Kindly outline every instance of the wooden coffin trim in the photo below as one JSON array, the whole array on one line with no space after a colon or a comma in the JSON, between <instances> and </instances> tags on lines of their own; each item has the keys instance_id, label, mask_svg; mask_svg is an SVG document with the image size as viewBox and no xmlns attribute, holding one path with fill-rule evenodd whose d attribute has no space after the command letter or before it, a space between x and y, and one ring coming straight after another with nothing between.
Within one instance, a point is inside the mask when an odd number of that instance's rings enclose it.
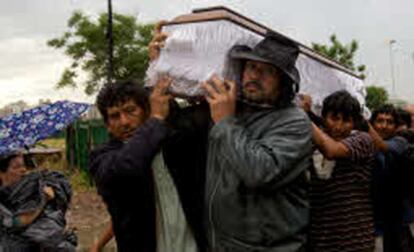
<instances>
[{"instance_id":1,"label":"wooden coffin trim","mask_svg":"<svg viewBox=\"0 0 414 252\"><path fill-rule=\"evenodd\" d=\"M211 21L224 20L232 22L249 30L263 36L269 31L276 33L284 37L288 37L265 26L226 7L219 6L197 9L196 9L190 14L181 15L175 18L171 21L166 23L165 25L174 25L188 23L206 22ZM356 78L361 79L358 75L338 62L329 58L298 42L294 40L299 46L300 52L328 66L344 72L351 75Z\"/></svg>"}]
</instances>

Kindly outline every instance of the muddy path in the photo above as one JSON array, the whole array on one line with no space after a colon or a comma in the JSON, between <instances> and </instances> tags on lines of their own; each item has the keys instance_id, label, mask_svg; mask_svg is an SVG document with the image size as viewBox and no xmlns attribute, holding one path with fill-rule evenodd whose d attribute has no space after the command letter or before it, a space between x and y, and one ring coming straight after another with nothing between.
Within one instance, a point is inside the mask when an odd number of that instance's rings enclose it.
<instances>
[{"instance_id":1,"label":"muddy path","mask_svg":"<svg viewBox=\"0 0 414 252\"><path fill-rule=\"evenodd\" d=\"M110 220L109 214L107 212L105 205L99 195L93 190L82 192L74 192L70 208L68 211L66 216L68 228L74 229L78 237L78 247L77 251L88 251L90 247L98 237ZM116 247L114 241L112 241L106 246L104 251L116 251Z\"/></svg>"}]
</instances>

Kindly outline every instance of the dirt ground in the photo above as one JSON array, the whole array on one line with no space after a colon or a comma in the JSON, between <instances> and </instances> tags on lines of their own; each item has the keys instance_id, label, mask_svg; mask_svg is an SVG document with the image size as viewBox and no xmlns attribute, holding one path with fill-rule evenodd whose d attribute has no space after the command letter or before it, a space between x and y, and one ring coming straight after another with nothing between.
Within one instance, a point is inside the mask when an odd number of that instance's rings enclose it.
<instances>
[{"instance_id":1,"label":"dirt ground","mask_svg":"<svg viewBox=\"0 0 414 252\"><path fill-rule=\"evenodd\" d=\"M90 247L96 239L98 239L99 235L110 221L110 217L102 200L94 190L82 192L74 192L70 208L66 216L68 228L74 229L78 237L78 251L88 251ZM104 251L116 251L116 247L113 240L106 246Z\"/></svg>"}]
</instances>

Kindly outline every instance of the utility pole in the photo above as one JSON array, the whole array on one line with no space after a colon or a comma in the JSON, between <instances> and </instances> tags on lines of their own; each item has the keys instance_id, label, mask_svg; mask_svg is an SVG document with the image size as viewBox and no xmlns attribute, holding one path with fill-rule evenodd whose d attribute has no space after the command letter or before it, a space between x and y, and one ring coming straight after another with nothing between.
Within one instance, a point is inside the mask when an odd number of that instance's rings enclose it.
<instances>
[{"instance_id":1,"label":"utility pole","mask_svg":"<svg viewBox=\"0 0 414 252\"><path fill-rule=\"evenodd\" d=\"M113 75L113 25L112 8L112 4L111 0L108 0L108 20L107 31L108 51L108 61L107 78L107 82L108 84L112 83Z\"/></svg>"},{"instance_id":2,"label":"utility pole","mask_svg":"<svg viewBox=\"0 0 414 252\"><path fill-rule=\"evenodd\" d=\"M390 57L389 55L390 61L390 69L392 84L392 94L393 98L396 98L395 82L394 69L394 68L393 49L393 44L396 43L396 40L393 39L389 41L389 51Z\"/></svg>"}]
</instances>

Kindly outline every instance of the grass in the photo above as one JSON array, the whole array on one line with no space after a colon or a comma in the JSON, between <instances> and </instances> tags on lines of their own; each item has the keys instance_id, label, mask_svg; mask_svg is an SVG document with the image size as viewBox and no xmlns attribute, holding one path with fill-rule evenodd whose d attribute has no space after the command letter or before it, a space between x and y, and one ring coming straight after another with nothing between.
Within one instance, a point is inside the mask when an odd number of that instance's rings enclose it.
<instances>
[{"instance_id":1,"label":"grass","mask_svg":"<svg viewBox=\"0 0 414 252\"><path fill-rule=\"evenodd\" d=\"M49 138L51 139L46 139L37 143L37 145L44 146L52 148L56 148L64 150L65 148L65 139L63 138Z\"/></svg>"}]
</instances>

